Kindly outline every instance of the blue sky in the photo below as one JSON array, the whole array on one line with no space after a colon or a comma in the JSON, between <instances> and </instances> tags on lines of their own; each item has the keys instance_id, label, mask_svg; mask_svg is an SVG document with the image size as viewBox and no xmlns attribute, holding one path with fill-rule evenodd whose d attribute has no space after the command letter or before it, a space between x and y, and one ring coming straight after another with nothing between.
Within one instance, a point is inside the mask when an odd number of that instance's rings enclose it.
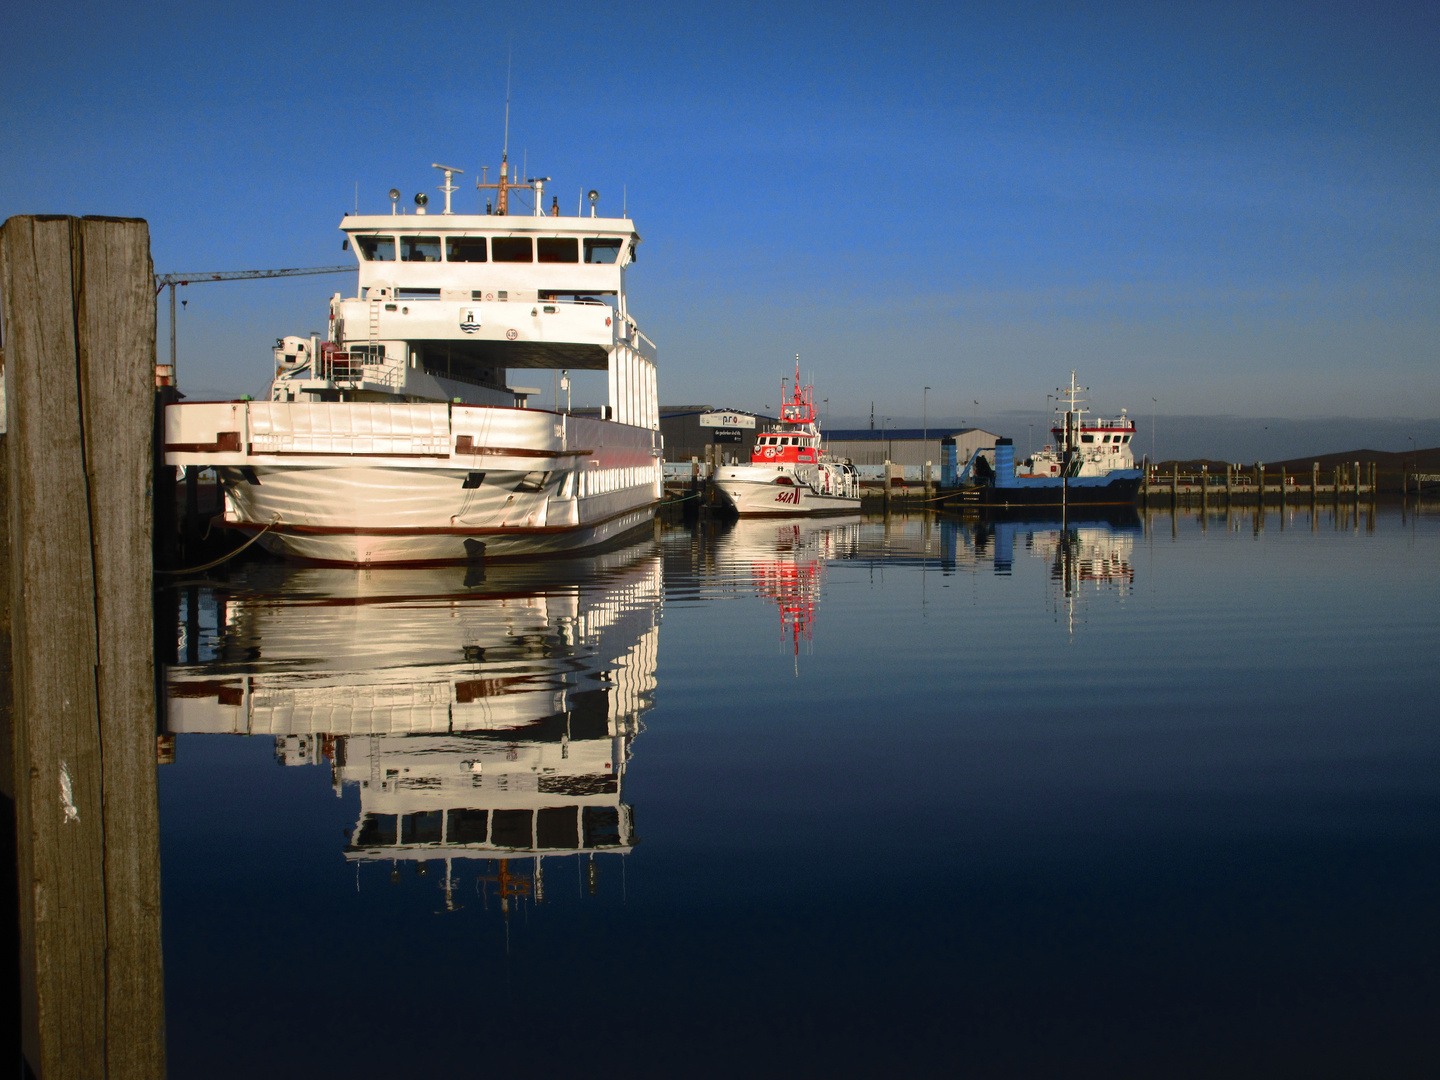
<instances>
[{"instance_id":1,"label":"blue sky","mask_svg":"<svg viewBox=\"0 0 1440 1080\"><path fill-rule=\"evenodd\" d=\"M727 5L587 5L565 8L236 3L10 7L0 84L0 213L120 213L149 219L157 271L320 265L347 260L335 225L347 209L385 210L387 188L435 193L434 160L475 170L500 158L507 49L513 48L512 157L547 175L567 210L583 187L600 189L602 212L627 204L645 241L630 279L631 307L662 352L662 399L762 407L797 351L836 418L876 413L918 420L924 384L932 417L1044 410L1044 397L1076 366L1099 407L1180 415L1440 417L1440 5L1283 4ZM192 397L262 392L275 336L321 328L325 296L354 279L304 278L284 282L193 286L181 319L181 381Z\"/></svg>"}]
</instances>

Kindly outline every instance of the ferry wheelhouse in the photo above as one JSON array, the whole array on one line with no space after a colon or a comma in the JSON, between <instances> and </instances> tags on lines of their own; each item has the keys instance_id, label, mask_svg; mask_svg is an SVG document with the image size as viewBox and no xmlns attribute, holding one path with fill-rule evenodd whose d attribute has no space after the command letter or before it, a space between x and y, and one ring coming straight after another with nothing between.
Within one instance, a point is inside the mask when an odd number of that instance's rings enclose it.
<instances>
[{"instance_id":1,"label":"ferry wheelhouse","mask_svg":"<svg viewBox=\"0 0 1440 1080\"><path fill-rule=\"evenodd\" d=\"M756 439L750 464L719 467L715 475L715 486L724 502L741 515L779 515L856 513L860 507L857 471L847 462L837 462L824 452L812 386L800 384L799 359L797 355L794 388L787 400L786 380L782 380L780 422Z\"/></svg>"},{"instance_id":2,"label":"ferry wheelhouse","mask_svg":"<svg viewBox=\"0 0 1440 1080\"><path fill-rule=\"evenodd\" d=\"M224 493L224 526L265 534L261 542L275 553L340 564L448 562L576 549L604 542L651 522L662 486L655 347L640 330L626 303L625 277L641 238L629 218L596 217L596 192L590 192L590 216L561 217L556 199L544 212L544 178L513 184L505 161L491 204L483 215L452 213L455 169L444 167L444 212L427 215L422 194L414 214L399 213L394 190L390 215L346 215L339 226L358 262L357 293L330 299L326 334L282 337L274 349L274 375L265 401L187 402L166 409L166 462L172 465L215 469ZM608 401L594 416L529 406L538 389L510 384L515 375L541 370L569 371L607 371ZM517 189L533 194L533 214L512 214L509 201Z\"/></svg>"}]
</instances>

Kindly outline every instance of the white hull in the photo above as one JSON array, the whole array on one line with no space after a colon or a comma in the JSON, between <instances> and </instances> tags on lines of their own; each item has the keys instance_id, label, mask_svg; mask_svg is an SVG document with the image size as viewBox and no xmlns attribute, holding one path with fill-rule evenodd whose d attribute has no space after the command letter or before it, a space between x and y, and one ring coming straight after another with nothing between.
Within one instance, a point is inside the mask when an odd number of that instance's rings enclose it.
<instances>
[{"instance_id":1,"label":"white hull","mask_svg":"<svg viewBox=\"0 0 1440 1080\"><path fill-rule=\"evenodd\" d=\"M183 404L167 409L166 463L215 468L225 494L224 525L253 534L270 526L258 543L276 555L346 565L464 562L485 558L547 555L606 544L651 522L660 493L660 464L651 429L535 410L418 403L309 403L241 402Z\"/></svg>"},{"instance_id":2,"label":"white hull","mask_svg":"<svg viewBox=\"0 0 1440 1080\"><path fill-rule=\"evenodd\" d=\"M815 490L792 472L763 466L729 466L716 471L715 486L723 502L733 508L740 516L773 515L785 516L859 513L861 506L859 497L824 494ZM777 478L789 479L790 483L776 483Z\"/></svg>"},{"instance_id":3,"label":"white hull","mask_svg":"<svg viewBox=\"0 0 1440 1080\"><path fill-rule=\"evenodd\" d=\"M361 526L345 532L329 532L285 525L272 528L257 543L275 555L321 563L354 566L390 564L438 564L476 561L482 559L533 557L581 551L609 543L652 524L655 511L652 502L593 523L561 527L521 527L498 529L420 529L383 532ZM247 521L230 526L253 534L264 527Z\"/></svg>"}]
</instances>

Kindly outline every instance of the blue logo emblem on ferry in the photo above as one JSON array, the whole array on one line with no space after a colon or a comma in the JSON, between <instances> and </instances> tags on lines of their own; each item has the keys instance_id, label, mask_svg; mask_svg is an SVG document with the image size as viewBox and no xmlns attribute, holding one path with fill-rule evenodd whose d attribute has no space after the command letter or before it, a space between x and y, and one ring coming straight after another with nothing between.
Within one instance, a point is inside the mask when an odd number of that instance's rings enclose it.
<instances>
[{"instance_id":1,"label":"blue logo emblem on ferry","mask_svg":"<svg viewBox=\"0 0 1440 1080\"><path fill-rule=\"evenodd\" d=\"M481 327L478 309L468 307L460 309L460 329L466 333L476 333Z\"/></svg>"}]
</instances>

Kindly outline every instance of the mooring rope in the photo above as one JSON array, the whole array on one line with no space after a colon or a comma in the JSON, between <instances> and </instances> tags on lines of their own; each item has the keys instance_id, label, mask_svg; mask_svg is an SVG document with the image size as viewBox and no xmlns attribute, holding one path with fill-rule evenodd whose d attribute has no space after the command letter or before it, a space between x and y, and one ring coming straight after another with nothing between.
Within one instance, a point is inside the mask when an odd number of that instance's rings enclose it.
<instances>
[{"instance_id":1,"label":"mooring rope","mask_svg":"<svg viewBox=\"0 0 1440 1080\"><path fill-rule=\"evenodd\" d=\"M255 543L264 535L281 522L281 517L277 513L272 521L237 549L213 561L194 567L172 570L160 569L155 573L171 575L198 573L215 567L232 559Z\"/></svg>"}]
</instances>

